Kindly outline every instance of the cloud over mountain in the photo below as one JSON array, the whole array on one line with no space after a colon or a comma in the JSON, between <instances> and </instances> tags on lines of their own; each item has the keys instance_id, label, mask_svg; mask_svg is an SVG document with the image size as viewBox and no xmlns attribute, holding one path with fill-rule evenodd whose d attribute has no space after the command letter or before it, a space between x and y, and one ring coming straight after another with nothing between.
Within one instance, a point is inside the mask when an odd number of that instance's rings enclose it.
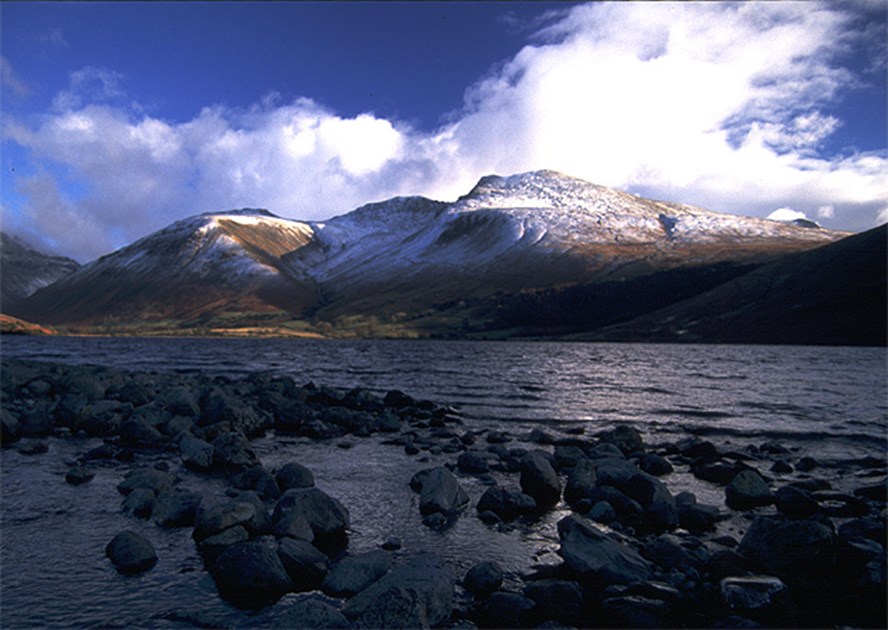
<instances>
[{"instance_id":1,"label":"cloud over mountain","mask_svg":"<svg viewBox=\"0 0 888 630\"><path fill-rule=\"evenodd\" d=\"M282 103L273 93L246 110L211 103L188 121L163 120L126 96L124 79L113 69L85 68L72 74L69 87L56 96L54 108L35 119L6 119L3 138L29 150L34 167L17 179L21 203L14 208L4 199L4 223L19 231L42 235L59 251L86 261L184 216L240 206L266 207L284 216L323 220L372 200L415 194L449 200L468 189L481 175L549 168L655 198L677 199L715 209L764 217L782 206L825 219L826 226L856 230L870 227L886 214L888 152L830 151L824 147L843 123L833 106L850 91L866 89L867 78L848 69L851 54L870 54L876 66L885 60L871 48L884 38L883 25L861 25L857 5L797 3L591 3L566 12L535 32L527 46L466 89L464 106L435 129L425 130L369 113L346 117L308 97Z\"/></svg>"}]
</instances>

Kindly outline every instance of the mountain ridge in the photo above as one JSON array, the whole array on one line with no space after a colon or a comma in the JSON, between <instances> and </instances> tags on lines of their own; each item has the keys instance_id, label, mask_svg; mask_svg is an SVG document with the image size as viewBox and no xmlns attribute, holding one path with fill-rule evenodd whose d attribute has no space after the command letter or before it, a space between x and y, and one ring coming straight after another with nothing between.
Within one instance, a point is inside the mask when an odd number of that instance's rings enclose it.
<instances>
[{"instance_id":1,"label":"mountain ridge","mask_svg":"<svg viewBox=\"0 0 888 630\"><path fill-rule=\"evenodd\" d=\"M759 265L791 252L814 248L844 238L844 233L708 211L683 204L650 200L550 171L538 171L508 176L486 175L465 195L451 203L413 196L370 203L326 221L303 221L281 218L266 210L246 209L207 213L183 219L91 263L21 302L11 314L39 323L77 327L167 321L187 327L202 326L214 319L235 317L310 321L324 326L352 318L390 322L422 334L437 334L476 317L467 305L486 303L493 295L582 283L625 280L666 270L716 265Z\"/></svg>"}]
</instances>

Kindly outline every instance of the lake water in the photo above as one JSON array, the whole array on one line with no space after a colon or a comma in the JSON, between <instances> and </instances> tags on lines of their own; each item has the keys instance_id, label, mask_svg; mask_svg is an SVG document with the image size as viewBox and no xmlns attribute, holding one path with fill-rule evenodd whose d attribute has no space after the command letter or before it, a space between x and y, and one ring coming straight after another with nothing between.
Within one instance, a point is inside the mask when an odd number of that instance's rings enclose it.
<instances>
[{"instance_id":1,"label":"lake water","mask_svg":"<svg viewBox=\"0 0 888 630\"><path fill-rule=\"evenodd\" d=\"M201 370L232 375L265 369L336 388L360 386L381 393L394 388L460 409L468 429L497 428L518 436L537 426L555 433L581 427L589 434L625 422L639 429L649 444L663 443L693 434L738 448L774 440L794 449L793 458L811 454L824 464L867 456L885 458L888 435L888 377L885 348L861 348L485 342L78 338L2 338L2 356L104 365L135 370ZM109 626L190 627L189 618L218 625L240 625L251 618L221 601L194 548L189 529L165 530L121 514L116 486L127 468L121 464L101 469L92 483L73 488L63 481L68 464L98 441L49 439L50 453L30 458L10 449L2 452L0 615L3 627L63 626ZM374 439L359 440L347 451L301 439L267 436L254 444L265 466L272 469L288 461L300 461L314 471L318 486L341 500L352 513L351 551L369 550L391 535L403 538L405 552L431 548L439 552L458 575L479 558L495 559L511 571L526 571L535 563L557 562L554 526L562 514L556 510L535 526L502 534L483 526L471 510L443 534L421 526L417 500L405 483L417 469L447 461L447 455L420 461ZM128 527L144 533L155 545L161 560L155 569L137 577L119 577L104 557L104 546L117 532ZM222 482L186 474L184 485L204 493L221 494ZM710 503L719 500L721 490L699 484L691 488ZM471 478L460 478L475 503L485 488ZM689 476L673 475L669 483L694 484Z\"/></svg>"}]
</instances>

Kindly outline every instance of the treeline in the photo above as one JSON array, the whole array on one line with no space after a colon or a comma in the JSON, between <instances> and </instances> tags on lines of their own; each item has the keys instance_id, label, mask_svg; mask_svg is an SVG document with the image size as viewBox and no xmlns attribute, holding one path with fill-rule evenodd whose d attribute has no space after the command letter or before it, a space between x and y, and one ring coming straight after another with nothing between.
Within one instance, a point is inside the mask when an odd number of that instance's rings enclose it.
<instances>
[{"instance_id":1,"label":"treeline","mask_svg":"<svg viewBox=\"0 0 888 630\"><path fill-rule=\"evenodd\" d=\"M494 311L493 328L526 328L529 334L558 334L593 330L601 327L626 321L643 314L651 312L689 298L727 282L756 268L756 265L739 265L727 263L665 271L631 279L574 285L523 292L499 298Z\"/></svg>"}]
</instances>

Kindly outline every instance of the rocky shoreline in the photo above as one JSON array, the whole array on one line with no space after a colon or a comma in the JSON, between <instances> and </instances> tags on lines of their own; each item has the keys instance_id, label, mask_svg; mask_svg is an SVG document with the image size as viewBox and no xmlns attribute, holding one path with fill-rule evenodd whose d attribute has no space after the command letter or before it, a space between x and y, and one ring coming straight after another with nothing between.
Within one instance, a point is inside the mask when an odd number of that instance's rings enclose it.
<instances>
[{"instance_id":1,"label":"rocky shoreline","mask_svg":"<svg viewBox=\"0 0 888 630\"><path fill-rule=\"evenodd\" d=\"M100 468L125 464L131 468L120 481L121 508L134 519L149 519L161 528L187 528L221 598L250 612L249 625L268 627L886 627L886 461L876 458L849 461L827 478L820 463L773 442L736 450L692 437L668 444L647 444L636 430L623 424L593 436L577 433L550 434L541 428L523 436L468 426L455 410L393 390L380 397L366 391L299 385L287 377L261 372L238 380L195 372L135 373L99 367L2 360L2 445L33 456L47 456L47 438L98 437L103 442L72 461L65 479L69 484L88 484ZM563 511L557 526L559 565L539 565L532 572L510 577L479 548L477 564L457 575L434 549L404 549L396 537L379 541L379 549L356 551L348 546L352 525L348 506L316 487L313 472L296 460L272 469L264 467L250 441L266 434L310 438L321 448L348 447L350 440L373 437L413 458L444 461L401 480L415 491L423 526L444 532L459 519L479 519L495 532L534 527L542 515ZM158 555L149 538L126 530L107 542L106 555L121 574L152 571ZM225 480L225 497L205 497L181 483L191 475ZM675 482L689 477L717 489L722 501L707 504ZM475 498L464 490L469 480L486 488ZM726 535L723 523L738 522L743 535ZM848 482L840 489L829 480L839 476Z\"/></svg>"}]
</instances>

